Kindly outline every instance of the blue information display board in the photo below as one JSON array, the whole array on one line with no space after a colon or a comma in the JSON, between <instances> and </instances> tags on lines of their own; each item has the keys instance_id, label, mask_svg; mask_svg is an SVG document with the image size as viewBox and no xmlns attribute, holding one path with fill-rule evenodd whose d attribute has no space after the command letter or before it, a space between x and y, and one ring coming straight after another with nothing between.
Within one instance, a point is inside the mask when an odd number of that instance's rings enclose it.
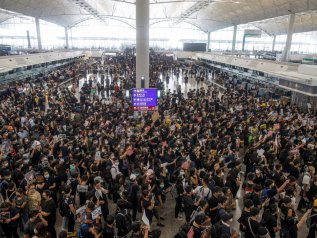
<instances>
[{"instance_id":1,"label":"blue information display board","mask_svg":"<svg viewBox=\"0 0 317 238\"><path fill-rule=\"evenodd\" d=\"M133 89L132 90L132 106L134 110L139 111L155 110L157 105L157 89L155 88L135 88Z\"/></svg>"}]
</instances>

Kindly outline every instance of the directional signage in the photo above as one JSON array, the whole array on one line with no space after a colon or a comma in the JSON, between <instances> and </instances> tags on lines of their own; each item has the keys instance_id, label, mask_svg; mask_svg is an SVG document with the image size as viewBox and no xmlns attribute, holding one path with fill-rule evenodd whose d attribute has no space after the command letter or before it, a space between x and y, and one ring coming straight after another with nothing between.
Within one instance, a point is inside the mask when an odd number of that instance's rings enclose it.
<instances>
[{"instance_id":1,"label":"directional signage","mask_svg":"<svg viewBox=\"0 0 317 238\"><path fill-rule=\"evenodd\" d=\"M132 106L135 111L148 111L155 110L157 105L157 89L155 88L135 88L133 89L132 90Z\"/></svg>"}]
</instances>

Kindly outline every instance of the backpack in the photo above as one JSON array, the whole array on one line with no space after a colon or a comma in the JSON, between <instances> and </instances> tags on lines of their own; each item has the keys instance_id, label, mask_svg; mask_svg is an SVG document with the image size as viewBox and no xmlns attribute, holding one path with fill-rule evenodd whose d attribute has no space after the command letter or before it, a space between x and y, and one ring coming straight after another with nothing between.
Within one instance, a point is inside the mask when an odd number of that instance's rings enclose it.
<instances>
[{"instance_id":1,"label":"backpack","mask_svg":"<svg viewBox=\"0 0 317 238\"><path fill-rule=\"evenodd\" d=\"M125 210L125 214L124 215L123 211L117 213L117 215L119 215L123 217L124 217L124 227L123 229L127 232L125 233L129 233L132 229L132 220L131 215L127 212L129 211Z\"/></svg>"},{"instance_id":2,"label":"backpack","mask_svg":"<svg viewBox=\"0 0 317 238\"><path fill-rule=\"evenodd\" d=\"M189 232L191 229L191 224L189 222L185 222L187 223L182 224L178 232L174 237L175 238L187 238L187 236Z\"/></svg>"},{"instance_id":3,"label":"backpack","mask_svg":"<svg viewBox=\"0 0 317 238\"><path fill-rule=\"evenodd\" d=\"M70 213L70 208L69 206L66 202L65 198L63 196L60 200L59 207L59 211L61 216L64 217L69 215Z\"/></svg>"},{"instance_id":4,"label":"backpack","mask_svg":"<svg viewBox=\"0 0 317 238\"><path fill-rule=\"evenodd\" d=\"M89 232L89 231L91 227L92 226L87 225L89 224L84 223L82 224L81 224L78 230L78 238L91 238L95 236Z\"/></svg>"},{"instance_id":5,"label":"backpack","mask_svg":"<svg viewBox=\"0 0 317 238\"><path fill-rule=\"evenodd\" d=\"M270 191L270 188L264 188L261 194L261 200L266 199L268 196L268 191Z\"/></svg>"},{"instance_id":6,"label":"backpack","mask_svg":"<svg viewBox=\"0 0 317 238\"><path fill-rule=\"evenodd\" d=\"M226 229L225 225L220 222L219 222L217 223L216 224L212 226L211 231L211 236L209 237L216 238L229 238L231 237L230 230L229 228L229 234L227 231L228 229Z\"/></svg>"}]
</instances>

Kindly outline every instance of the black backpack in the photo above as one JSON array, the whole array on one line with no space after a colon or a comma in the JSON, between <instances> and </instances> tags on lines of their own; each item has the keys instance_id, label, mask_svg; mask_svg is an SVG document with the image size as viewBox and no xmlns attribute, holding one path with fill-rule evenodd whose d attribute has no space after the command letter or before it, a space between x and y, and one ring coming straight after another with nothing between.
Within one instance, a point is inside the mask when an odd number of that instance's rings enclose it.
<instances>
[{"instance_id":1,"label":"black backpack","mask_svg":"<svg viewBox=\"0 0 317 238\"><path fill-rule=\"evenodd\" d=\"M191 225L190 222L187 222L182 225L181 226L178 232L174 237L175 238L187 238L187 235L190 229L191 229Z\"/></svg>"},{"instance_id":2,"label":"black backpack","mask_svg":"<svg viewBox=\"0 0 317 238\"><path fill-rule=\"evenodd\" d=\"M66 202L65 198L63 196L60 200L59 207L59 211L61 216L64 217L69 215L70 213L70 208L69 206Z\"/></svg>"},{"instance_id":3,"label":"black backpack","mask_svg":"<svg viewBox=\"0 0 317 238\"><path fill-rule=\"evenodd\" d=\"M128 211L126 210L125 209L125 213L122 211L118 212L117 215L119 215L123 217L124 217L124 230L127 232L125 233L129 233L132 229L132 218Z\"/></svg>"},{"instance_id":4,"label":"black backpack","mask_svg":"<svg viewBox=\"0 0 317 238\"><path fill-rule=\"evenodd\" d=\"M211 233L211 237L216 238L220 238L221 236L221 226L220 222L218 222L212 226Z\"/></svg>"}]
</instances>

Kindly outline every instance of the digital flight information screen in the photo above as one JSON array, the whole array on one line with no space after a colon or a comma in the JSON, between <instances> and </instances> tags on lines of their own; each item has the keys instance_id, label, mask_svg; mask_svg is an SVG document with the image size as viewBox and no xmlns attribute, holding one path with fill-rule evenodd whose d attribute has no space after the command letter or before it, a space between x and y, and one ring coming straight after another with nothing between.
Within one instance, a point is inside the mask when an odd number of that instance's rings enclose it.
<instances>
[{"instance_id":1,"label":"digital flight information screen","mask_svg":"<svg viewBox=\"0 0 317 238\"><path fill-rule=\"evenodd\" d=\"M157 89L155 88L135 88L133 89L132 90L132 106L134 111L152 111L156 109L157 103Z\"/></svg>"}]
</instances>

